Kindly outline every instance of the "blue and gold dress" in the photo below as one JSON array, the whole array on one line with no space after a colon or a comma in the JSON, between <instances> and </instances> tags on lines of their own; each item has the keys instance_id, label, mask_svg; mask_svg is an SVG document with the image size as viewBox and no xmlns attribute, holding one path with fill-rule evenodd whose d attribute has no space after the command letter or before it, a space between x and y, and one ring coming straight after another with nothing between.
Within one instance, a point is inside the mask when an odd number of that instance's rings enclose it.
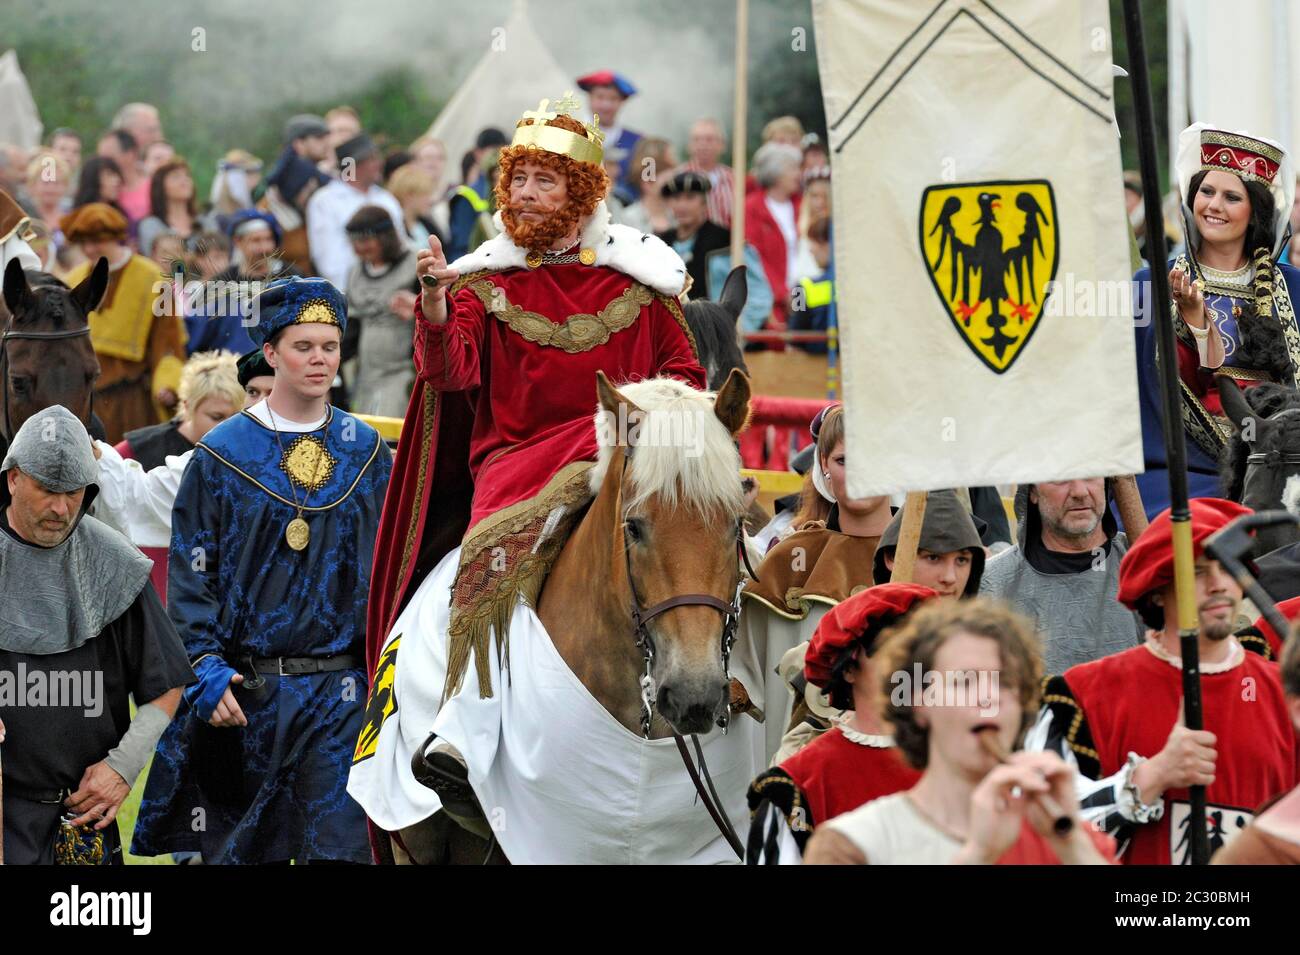
<instances>
[{"instance_id":1,"label":"blue and gold dress","mask_svg":"<svg viewBox=\"0 0 1300 955\"><path fill-rule=\"evenodd\" d=\"M1225 272L1194 263L1184 253L1169 262L1168 269L1178 268L1202 279L1206 308L1222 339L1226 358L1221 368L1210 370L1201 367L1196 340L1172 303L1179 365L1182 421L1187 436L1186 445L1190 497L1222 496L1218 460L1233 430L1222 414L1215 378L1221 376L1232 378L1245 387L1275 378L1269 372L1247 366L1243 360L1238 320L1254 301L1254 269L1251 263L1234 272ZM1146 472L1136 477L1146 512L1151 516L1169 506L1156 328L1151 316L1150 268L1144 268L1135 275L1135 337L1140 407ZM1294 369L1300 369L1300 331L1294 306L1300 293L1300 271L1289 265L1275 263L1272 287L1272 320L1278 322ZM1300 387L1300 371L1294 371L1288 380L1278 383Z\"/></svg>"}]
</instances>

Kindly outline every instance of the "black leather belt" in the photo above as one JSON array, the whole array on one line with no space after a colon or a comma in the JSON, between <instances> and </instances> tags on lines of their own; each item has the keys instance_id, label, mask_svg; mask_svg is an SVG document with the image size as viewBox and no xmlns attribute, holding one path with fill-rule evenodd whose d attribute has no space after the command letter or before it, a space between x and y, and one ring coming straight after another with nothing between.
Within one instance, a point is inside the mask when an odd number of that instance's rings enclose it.
<instances>
[{"instance_id":1,"label":"black leather belt","mask_svg":"<svg viewBox=\"0 0 1300 955\"><path fill-rule=\"evenodd\" d=\"M36 790L10 784L5 784L3 791L5 797L13 797L27 801L43 804L60 805L71 795L71 790L66 789L58 790Z\"/></svg>"},{"instance_id":2,"label":"black leather belt","mask_svg":"<svg viewBox=\"0 0 1300 955\"><path fill-rule=\"evenodd\" d=\"M252 661L253 667L258 674L263 676L276 675L301 675L335 671L347 669L360 668L362 664L357 656L350 654L340 654L328 657L301 657L257 658Z\"/></svg>"}]
</instances>

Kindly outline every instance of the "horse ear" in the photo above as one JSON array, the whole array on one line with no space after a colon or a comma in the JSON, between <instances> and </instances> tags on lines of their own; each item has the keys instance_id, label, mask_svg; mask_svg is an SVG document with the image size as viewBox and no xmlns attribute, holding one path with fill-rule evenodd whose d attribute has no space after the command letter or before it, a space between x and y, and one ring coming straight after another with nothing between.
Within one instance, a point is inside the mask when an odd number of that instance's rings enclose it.
<instances>
[{"instance_id":1,"label":"horse ear","mask_svg":"<svg viewBox=\"0 0 1300 955\"><path fill-rule=\"evenodd\" d=\"M1247 429L1246 421L1259 417L1248 402L1241 389L1236 385L1235 381L1225 376L1218 376L1217 385L1221 401L1222 409L1239 433Z\"/></svg>"},{"instance_id":2,"label":"horse ear","mask_svg":"<svg viewBox=\"0 0 1300 955\"><path fill-rule=\"evenodd\" d=\"M749 378L738 369L733 368L722 388L718 391L715 401L715 414L732 435L739 434L747 426L750 415L749 403L751 392Z\"/></svg>"},{"instance_id":3,"label":"horse ear","mask_svg":"<svg viewBox=\"0 0 1300 955\"><path fill-rule=\"evenodd\" d=\"M739 317L747 301L747 270L745 265L735 267L729 274L723 288L719 303L734 319Z\"/></svg>"},{"instance_id":4,"label":"horse ear","mask_svg":"<svg viewBox=\"0 0 1300 955\"><path fill-rule=\"evenodd\" d=\"M108 263L106 258L101 256L90 273L70 294L75 303L82 309L87 316L98 307L108 284Z\"/></svg>"},{"instance_id":5,"label":"horse ear","mask_svg":"<svg viewBox=\"0 0 1300 955\"><path fill-rule=\"evenodd\" d=\"M598 399L600 406L606 411L618 417L620 405L625 408L624 415L628 415L634 411L640 411L640 409L613 386L603 371L596 371Z\"/></svg>"},{"instance_id":6,"label":"horse ear","mask_svg":"<svg viewBox=\"0 0 1300 955\"><path fill-rule=\"evenodd\" d=\"M34 305L34 299L22 266L19 260L15 257L9 261L5 269L3 280L3 296L5 304L11 315L17 315L20 311L26 311Z\"/></svg>"}]
</instances>

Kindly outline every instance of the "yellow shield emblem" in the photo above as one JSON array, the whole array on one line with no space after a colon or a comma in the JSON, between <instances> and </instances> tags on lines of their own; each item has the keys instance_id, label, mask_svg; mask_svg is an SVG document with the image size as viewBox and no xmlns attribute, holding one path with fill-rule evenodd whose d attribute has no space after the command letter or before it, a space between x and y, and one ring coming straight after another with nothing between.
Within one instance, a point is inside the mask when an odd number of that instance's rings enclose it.
<instances>
[{"instance_id":1,"label":"yellow shield emblem","mask_svg":"<svg viewBox=\"0 0 1300 955\"><path fill-rule=\"evenodd\" d=\"M397 711L398 706L394 691L395 667L398 650L402 638L399 634L384 650L378 662L366 706L363 725L354 752L353 763L357 763L374 755L383 723Z\"/></svg>"},{"instance_id":2,"label":"yellow shield emblem","mask_svg":"<svg viewBox=\"0 0 1300 955\"><path fill-rule=\"evenodd\" d=\"M1047 180L1000 181L927 187L921 198L920 242L930 279L955 328L972 351L995 373L1005 372L1022 352L1039 323L1059 261L1058 227L1053 189Z\"/></svg>"}]
</instances>

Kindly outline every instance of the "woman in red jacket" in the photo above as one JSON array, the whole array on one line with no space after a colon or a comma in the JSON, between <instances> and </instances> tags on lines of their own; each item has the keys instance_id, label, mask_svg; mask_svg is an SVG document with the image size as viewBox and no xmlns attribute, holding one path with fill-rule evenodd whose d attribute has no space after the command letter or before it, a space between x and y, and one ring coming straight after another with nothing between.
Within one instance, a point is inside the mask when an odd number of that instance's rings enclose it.
<instances>
[{"instance_id":1,"label":"woman in red jacket","mask_svg":"<svg viewBox=\"0 0 1300 955\"><path fill-rule=\"evenodd\" d=\"M747 196L745 207L745 238L757 251L773 293L774 305L771 327L781 330L785 327L789 303L789 279L797 252L802 154L797 147L777 142L768 142L755 153L753 164L754 174L762 189Z\"/></svg>"}]
</instances>

